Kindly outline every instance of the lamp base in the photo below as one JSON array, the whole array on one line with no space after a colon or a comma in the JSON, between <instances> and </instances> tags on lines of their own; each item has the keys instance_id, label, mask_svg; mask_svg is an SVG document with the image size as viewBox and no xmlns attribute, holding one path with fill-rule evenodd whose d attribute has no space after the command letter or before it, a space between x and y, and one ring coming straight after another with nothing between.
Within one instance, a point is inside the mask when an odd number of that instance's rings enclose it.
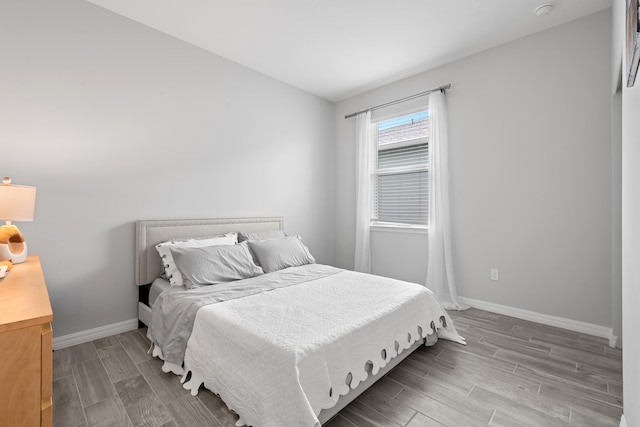
<instances>
[{"instance_id":1,"label":"lamp base","mask_svg":"<svg viewBox=\"0 0 640 427\"><path fill-rule=\"evenodd\" d=\"M22 263L26 260L27 252L27 247L26 242L21 242L21 251L14 247L19 245L4 244L0 244L0 261L4 261L9 260L14 264Z\"/></svg>"},{"instance_id":2,"label":"lamp base","mask_svg":"<svg viewBox=\"0 0 640 427\"><path fill-rule=\"evenodd\" d=\"M4 225L0 227L0 261L11 260L13 264L21 263L26 260L27 252L27 246L26 242L17 228L13 225Z\"/></svg>"}]
</instances>

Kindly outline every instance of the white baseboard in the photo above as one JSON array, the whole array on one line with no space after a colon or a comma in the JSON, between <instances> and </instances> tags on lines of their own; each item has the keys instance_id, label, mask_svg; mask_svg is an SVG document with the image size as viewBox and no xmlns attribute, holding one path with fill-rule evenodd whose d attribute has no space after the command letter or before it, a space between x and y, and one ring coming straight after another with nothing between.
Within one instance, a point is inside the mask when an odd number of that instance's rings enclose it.
<instances>
[{"instance_id":1,"label":"white baseboard","mask_svg":"<svg viewBox=\"0 0 640 427\"><path fill-rule=\"evenodd\" d=\"M627 427L626 419L624 415L624 413L621 418L621 420L619 426L620 427Z\"/></svg>"},{"instance_id":2,"label":"white baseboard","mask_svg":"<svg viewBox=\"0 0 640 427\"><path fill-rule=\"evenodd\" d=\"M138 328L138 319L132 319L128 320L95 328L66 335L54 338L53 339L53 349L56 350L92 341L96 339L102 338L124 332L127 332Z\"/></svg>"},{"instance_id":3,"label":"white baseboard","mask_svg":"<svg viewBox=\"0 0 640 427\"><path fill-rule=\"evenodd\" d=\"M506 315L547 325L608 339L610 347L615 347L618 338L613 334L612 328L580 321L548 315L532 311L512 307L464 297L458 297L460 302L475 308Z\"/></svg>"}]
</instances>

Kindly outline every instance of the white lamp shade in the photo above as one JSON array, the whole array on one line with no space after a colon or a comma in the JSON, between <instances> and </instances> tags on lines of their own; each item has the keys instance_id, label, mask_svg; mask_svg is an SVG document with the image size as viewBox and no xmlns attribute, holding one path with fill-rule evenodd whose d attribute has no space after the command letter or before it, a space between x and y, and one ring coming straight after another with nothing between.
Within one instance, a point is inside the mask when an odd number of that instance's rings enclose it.
<instances>
[{"instance_id":1,"label":"white lamp shade","mask_svg":"<svg viewBox=\"0 0 640 427\"><path fill-rule=\"evenodd\" d=\"M36 187L7 184L0 184L0 220L7 221L33 221L34 217L36 191Z\"/></svg>"}]
</instances>

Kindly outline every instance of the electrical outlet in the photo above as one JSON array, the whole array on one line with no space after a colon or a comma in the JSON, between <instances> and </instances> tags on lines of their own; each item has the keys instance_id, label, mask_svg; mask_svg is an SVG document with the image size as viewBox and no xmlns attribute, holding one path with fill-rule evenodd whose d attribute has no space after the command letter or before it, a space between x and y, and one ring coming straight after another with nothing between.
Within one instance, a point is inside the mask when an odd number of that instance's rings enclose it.
<instances>
[{"instance_id":1,"label":"electrical outlet","mask_svg":"<svg viewBox=\"0 0 640 427\"><path fill-rule=\"evenodd\" d=\"M500 280L499 279L499 270L497 269L491 269L490 272L490 276L491 280L496 281Z\"/></svg>"}]
</instances>

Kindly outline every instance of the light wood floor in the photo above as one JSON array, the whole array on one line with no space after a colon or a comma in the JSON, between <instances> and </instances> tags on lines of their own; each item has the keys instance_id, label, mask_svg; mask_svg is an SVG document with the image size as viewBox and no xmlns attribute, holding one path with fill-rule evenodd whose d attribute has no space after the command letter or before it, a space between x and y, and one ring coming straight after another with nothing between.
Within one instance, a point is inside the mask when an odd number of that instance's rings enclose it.
<instances>
[{"instance_id":1,"label":"light wood floor","mask_svg":"<svg viewBox=\"0 0 640 427\"><path fill-rule=\"evenodd\" d=\"M378 426L445 426L458 427L488 426L618 426L622 412L621 351L607 346L607 340L474 309L465 311L450 313L458 330L467 340L467 346L441 340L431 348L420 348L328 423L329 427ZM203 388L195 398L182 388L178 377L161 371L161 363L147 354L149 344L144 335L146 330L140 329L54 352L53 413L54 426L234 426L237 417L229 411L220 399Z\"/></svg>"}]
</instances>

